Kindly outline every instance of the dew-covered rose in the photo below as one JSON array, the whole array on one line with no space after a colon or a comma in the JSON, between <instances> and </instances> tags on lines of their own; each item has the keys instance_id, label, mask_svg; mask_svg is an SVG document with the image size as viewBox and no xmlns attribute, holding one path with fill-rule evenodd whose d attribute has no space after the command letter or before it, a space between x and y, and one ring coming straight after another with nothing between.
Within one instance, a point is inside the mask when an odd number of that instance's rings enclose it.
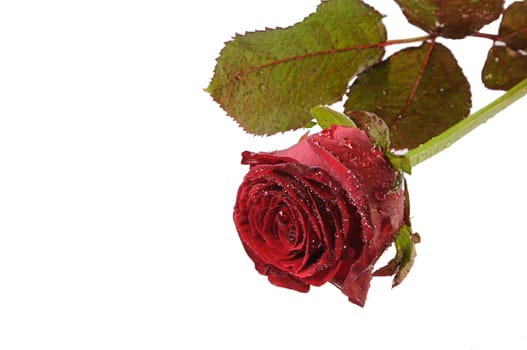
<instances>
[{"instance_id":1,"label":"dew-covered rose","mask_svg":"<svg viewBox=\"0 0 527 350\"><path fill-rule=\"evenodd\" d=\"M259 273L267 275L270 282L275 285L307 293L311 285L319 286L329 281L339 287L351 302L363 306L371 281L374 264L385 250L394 240L403 223L404 201L403 189L398 184L398 173L392 167L379 147L373 145L366 133L360 129L341 126L333 126L319 133L311 135L288 149L269 153L243 152L242 163L251 166L239 189L234 210L234 221L244 247Z\"/></svg>"}]
</instances>

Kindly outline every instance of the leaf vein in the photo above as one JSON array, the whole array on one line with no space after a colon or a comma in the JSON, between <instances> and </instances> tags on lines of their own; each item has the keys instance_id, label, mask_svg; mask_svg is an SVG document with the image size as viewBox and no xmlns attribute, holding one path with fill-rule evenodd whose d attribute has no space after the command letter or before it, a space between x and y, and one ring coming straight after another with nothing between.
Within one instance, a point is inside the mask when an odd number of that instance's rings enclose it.
<instances>
[{"instance_id":1,"label":"leaf vein","mask_svg":"<svg viewBox=\"0 0 527 350\"><path fill-rule=\"evenodd\" d=\"M416 94L418 88L427 66L432 52L436 44L435 40L432 40L429 47L419 71L419 72L413 85L409 96L406 102L401 109L399 115L403 115L411 104Z\"/></svg>"},{"instance_id":2,"label":"leaf vein","mask_svg":"<svg viewBox=\"0 0 527 350\"><path fill-rule=\"evenodd\" d=\"M239 73L235 74L233 79L231 79L230 83L234 80L238 81L247 75L269 67L276 66L290 62L297 61L317 56L330 55L347 52L354 50L362 50L374 48L381 48L392 45L403 44L428 40L430 39L434 39L434 37L430 35L426 35L426 36L404 39L387 40L382 42L374 43L370 43L347 47L339 48L334 48L326 50L323 50L290 56L279 59L266 63L248 68L248 69Z\"/></svg>"},{"instance_id":3,"label":"leaf vein","mask_svg":"<svg viewBox=\"0 0 527 350\"><path fill-rule=\"evenodd\" d=\"M361 50L373 48L379 48L384 47L390 44L388 41L384 42L359 45L355 46L310 52L298 55L290 56L279 59L266 63L248 68L248 69L237 74L235 74L234 79L237 80L241 80L245 76L263 69L284 64L289 62L298 61L309 58L318 56L331 55L340 53L347 52L354 50Z\"/></svg>"}]
</instances>

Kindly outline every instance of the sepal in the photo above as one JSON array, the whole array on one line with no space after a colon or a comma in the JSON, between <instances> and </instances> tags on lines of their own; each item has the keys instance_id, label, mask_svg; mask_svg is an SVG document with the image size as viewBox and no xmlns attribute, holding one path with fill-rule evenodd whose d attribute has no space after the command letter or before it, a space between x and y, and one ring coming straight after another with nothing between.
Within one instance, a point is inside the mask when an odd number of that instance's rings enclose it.
<instances>
[{"instance_id":1,"label":"sepal","mask_svg":"<svg viewBox=\"0 0 527 350\"><path fill-rule=\"evenodd\" d=\"M417 233L413 233L410 226L406 225L403 225L400 230L395 240L396 256L389 261L387 265L375 271L373 276L390 276L395 275L392 283L392 287L399 285L406 277L410 271L416 256L415 244L420 243L420 237Z\"/></svg>"},{"instance_id":2,"label":"sepal","mask_svg":"<svg viewBox=\"0 0 527 350\"><path fill-rule=\"evenodd\" d=\"M390 145L390 135L389 128L385 121L373 113L361 110L353 110L351 111L346 111L345 114L351 118L359 127L367 133L373 144L380 146L382 150L386 152L386 151Z\"/></svg>"},{"instance_id":3,"label":"sepal","mask_svg":"<svg viewBox=\"0 0 527 350\"><path fill-rule=\"evenodd\" d=\"M380 268L373 273L373 276L394 276L392 283L392 287L399 285L406 277L412 268L416 255L415 245L420 242L420 237L418 233L412 232L410 216L410 211L409 192L405 179L404 182L404 192L405 200L404 223L400 229L394 243L396 250L396 256L388 262L386 266Z\"/></svg>"},{"instance_id":4,"label":"sepal","mask_svg":"<svg viewBox=\"0 0 527 350\"><path fill-rule=\"evenodd\" d=\"M323 129L329 128L333 125L341 125L351 127L358 127L348 116L344 114L334 110L326 106L320 105L314 107L310 109L310 112L317 122L319 126Z\"/></svg>"},{"instance_id":5,"label":"sepal","mask_svg":"<svg viewBox=\"0 0 527 350\"><path fill-rule=\"evenodd\" d=\"M392 152L388 149L385 153L392 166L396 169L400 170L408 174L412 174L411 173L412 168L410 159L405 155L397 155Z\"/></svg>"},{"instance_id":6,"label":"sepal","mask_svg":"<svg viewBox=\"0 0 527 350\"><path fill-rule=\"evenodd\" d=\"M409 158L404 155L395 155L390 149L390 131L388 126L385 121L374 113L360 110L346 111L345 114L351 118L357 125L360 128L366 132L374 144L380 146L393 167L398 170L401 170L407 174L411 174L411 164Z\"/></svg>"}]
</instances>

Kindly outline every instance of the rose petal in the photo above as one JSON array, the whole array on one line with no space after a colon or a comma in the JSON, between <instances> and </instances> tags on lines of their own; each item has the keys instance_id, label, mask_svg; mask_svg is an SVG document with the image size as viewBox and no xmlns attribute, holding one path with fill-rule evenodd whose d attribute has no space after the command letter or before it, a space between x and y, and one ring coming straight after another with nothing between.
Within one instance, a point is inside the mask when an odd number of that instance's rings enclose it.
<instances>
[{"instance_id":1,"label":"rose petal","mask_svg":"<svg viewBox=\"0 0 527 350\"><path fill-rule=\"evenodd\" d=\"M309 291L310 285L305 283L300 280L293 277L289 274L282 271L270 265L268 273L268 278L271 283L276 286L290 289L305 293Z\"/></svg>"}]
</instances>

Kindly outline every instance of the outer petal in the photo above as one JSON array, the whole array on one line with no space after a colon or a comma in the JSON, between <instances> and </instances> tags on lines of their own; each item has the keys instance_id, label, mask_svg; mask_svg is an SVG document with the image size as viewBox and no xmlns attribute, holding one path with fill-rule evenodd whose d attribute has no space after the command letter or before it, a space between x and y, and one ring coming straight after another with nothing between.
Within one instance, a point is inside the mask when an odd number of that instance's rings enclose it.
<instances>
[{"instance_id":1,"label":"outer petal","mask_svg":"<svg viewBox=\"0 0 527 350\"><path fill-rule=\"evenodd\" d=\"M310 287L309 285L293 277L289 274L278 269L273 266L269 266L269 271L267 271L268 279L272 284L276 286L295 290L301 292L305 293L309 291Z\"/></svg>"},{"instance_id":2,"label":"outer petal","mask_svg":"<svg viewBox=\"0 0 527 350\"><path fill-rule=\"evenodd\" d=\"M243 245L248 255L253 261L255 263L255 267L258 272L263 275L267 275L269 282L276 286L295 290L301 292L305 293L309 291L310 287L309 285L293 277L289 274L282 271L269 264L265 263L252 249L245 244Z\"/></svg>"}]
</instances>

